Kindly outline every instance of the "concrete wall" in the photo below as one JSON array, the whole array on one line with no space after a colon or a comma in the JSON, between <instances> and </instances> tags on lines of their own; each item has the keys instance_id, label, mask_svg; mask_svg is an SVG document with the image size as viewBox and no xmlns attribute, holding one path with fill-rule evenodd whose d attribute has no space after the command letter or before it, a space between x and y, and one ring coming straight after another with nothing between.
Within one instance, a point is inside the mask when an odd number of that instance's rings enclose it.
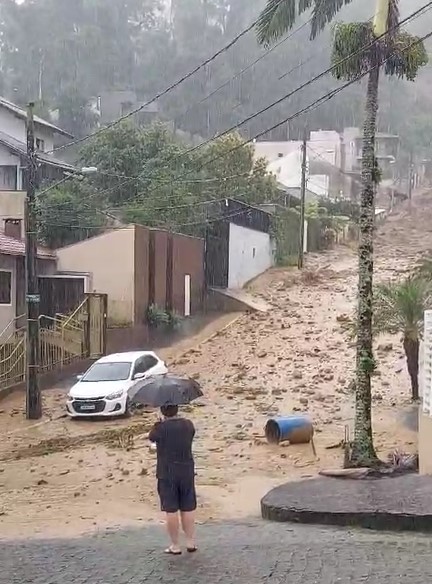
<instances>
[{"instance_id":1,"label":"concrete wall","mask_svg":"<svg viewBox=\"0 0 432 584\"><path fill-rule=\"evenodd\" d=\"M108 322L119 324L128 324L134 322L134 304L135 286L134 281L135 259L135 230L133 226L123 228L111 231L90 239L57 250L58 258L58 271L66 271L85 272L91 274L91 292L108 293Z\"/></svg>"},{"instance_id":2,"label":"concrete wall","mask_svg":"<svg viewBox=\"0 0 432 584\"><path fill-rule=\"evenodd\" d=\"M229 238L229 264L228 287L233 289L242 287L249 281L270 268L273 264L273 256L271 243L269 234L243 227L230 223Z\"/></svg>"},{"instance_id":3,"label":"concrete wall","mask_svg":"<svg viewBox=\"0 0 432 584\"><path fill-rule=\"evenodd\" d=\"M167 296L167 274L168 244L168 232L164 231L154 231L155 251L154 300L154 304L160 307L165 307Z\"/></svg>"},{"instance_id":4,"label":"concrete wall","mask_svg":"<svg viewBox=\"0 0 432 584\"><path fill-rule=\"evenodd\" d=\"M149 302L149 243L150 233L148 228L135 224L134 229L134 305L133 322L136 324L141 324L145 322L146 312Z\"/></svg>"},{"instance_id":5,"label":"concrete wall","mask_svg":"<svg viewBox=\"0 0 432 584\"><path fill-rule=\"evenodd\" d=\"M185 316L185 276L189 274L191 290L190 296L191 300L191 314L193 315L201 310L203 303L204 290L205 284L204 263L205 245L204 240L179 234L173 234L173 267L172 280L173 292L172 296L173 304L173 309L179 314Z\"/></svg>"}]
</instances>

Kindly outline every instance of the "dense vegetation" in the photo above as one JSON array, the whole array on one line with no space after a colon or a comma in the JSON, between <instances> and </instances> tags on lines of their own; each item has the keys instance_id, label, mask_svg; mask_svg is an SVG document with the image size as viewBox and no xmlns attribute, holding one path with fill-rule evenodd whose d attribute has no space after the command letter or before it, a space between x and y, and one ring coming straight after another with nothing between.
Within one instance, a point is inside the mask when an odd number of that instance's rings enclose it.
<instances>
[{"instance_id":1,"label":"dense vegetation","mask_svg":"<svg viewBox=\"0 0 432 584\"><path fill-rule=\"evenodd\" d=\"M43 242L56 248L98 233L100 229L117 221L165 227L188 234L203 236L206 224L220 217L219 205L210 205L213 201L220 202L229 197L252 204L274 201L277 194L276 182L273 176L268 174L264 160L254 160L252 146L235 133L219 138L199 150L195 150L178 141L164 125L156 124L148 128L140 129L127 122L123 122L86 143L79 152L82 165L97 167L98 172L87 177L72 179L38 196L40 235Z\"/></svg>"},{"instance_id":2,"label":"dense vegetation","mask_svg":"<svg viewBox=\"0 0 432 584\"><path fill-rule=\"evenodd\" d=\"M152 97L226 44L257 17L265 1L232 2L227 0L73 0L25 0L19 5L13 0L0 0L1 61L0 76L0 92L20 103L38 98L40 111L59 110L59 123L76 135L84 135L96 122L94 115L86 106L89 99L108 89L134 89L143 97ZM258 46L253 30L242 38L236 45L161 100L158 105L163 118L174 122L177 127L206 138L224 130L285 94L329 66L332 30L327 30L315 43L310 43L308 26L303 28L241 74L236 75L266 52ZM407 147L429 147L432 124L428 103L430 72L424 71L416 90L402 82L395 91L394 80L383 83L378 126L383 130L398 132L404 137ZM311 129L336 129L361 124L363 115L362 102L363 90L360 85L354 85L311 113L309 120ZM286 117L334 87L334 81L328 76L241 128L244 135L251 137ZM354 2L337 15L344 20L365 20L373 15L374 1ZM274 139L298 138L305 122L299 118L275 130ZM424 15L407 28L414 32L427 30L430 15ZM412 0L404 9L403 17L422 4L421 0ZM307 21L308 16L303 14L296 27ZM224 84L223 88L204 101L205 97Z\"/></svg>"}]
</instances>

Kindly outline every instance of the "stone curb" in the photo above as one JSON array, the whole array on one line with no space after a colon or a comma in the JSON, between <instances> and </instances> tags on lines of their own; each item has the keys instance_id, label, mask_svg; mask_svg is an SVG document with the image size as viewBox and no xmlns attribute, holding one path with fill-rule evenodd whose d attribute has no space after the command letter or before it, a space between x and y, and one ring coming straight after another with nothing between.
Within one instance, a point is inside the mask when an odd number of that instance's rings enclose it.
<instances>
[{"instance_id":1,"label":"stone curb","mask_svg":"<svg viewBox=\"0 0 432 584\"><path fill-rule=\"evenodd\" d=\"M329 525L347 527L360 527L368 529L383 531L403 531L432 532L432 514L428 515L414 515L400 514L383 511L378 511L374 513L367 512L363 513L358 512L348 513L330 513L319 512L308 509L298 509L286 507L277 507L267 503L265 496L261 502L261 512L263 519L278 522L285 522L307 524Z\"/></svg>"},{"instance_id":2,"label":"stone curb","mask_svg":"<svg viewBox=\"0 0 432 584\"><path fill-rule=\"evenodd\" d=\"M311 491L307 483L317 481L304 481L300 483L289 483L271 490L261 499L261 514L264 519L277 522L284 522L352 527L359 527L376 530L399 532L403 531L432 532L432 509L428 494L424 497L415 487L416 483L427 488L432 485L432 477L420 477L416 475L412 483L402 482L397 485L398 478L370 479L359 481L340 481L340 489L329 484L326 489L322 488L322 498L319 497L320 490ZM366 499L360 495L356 498L354 483L363 483L359 489L367 493ZM375 500L377 489L383 492L388 489L388 497ZM414 485L412 492L405 490ZM407 500L411 500L409 506L406 505ZM305 491L299 494L300 488ZM379 487L376 483L383 483Z\"/></svg>"}]
</instances>

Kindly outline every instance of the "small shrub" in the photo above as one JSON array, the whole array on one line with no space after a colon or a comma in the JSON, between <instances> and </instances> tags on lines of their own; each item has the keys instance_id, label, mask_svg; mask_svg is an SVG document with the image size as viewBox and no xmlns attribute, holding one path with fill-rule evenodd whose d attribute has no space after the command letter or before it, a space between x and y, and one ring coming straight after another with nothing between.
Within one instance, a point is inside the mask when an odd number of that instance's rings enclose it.
<instances>
[{"instance_id":1,"label":"small shrub","mask_svg":"<svg viewBox=\"0 0 432 584\"><path fill-rule=\"evenodd\" d=\"M169 324L169 316L167 312L163 309L152 303L147 309L146 314L146 320L149 325L153 327L157 327L164 326Z\"/></svg>"},{"instance_id":2,"label":"small shrub","mask_svg":"<svg viewBox=\"0 0 432 584\"><path fill-rule=\"evenodd\" d=\"M168 323L167 323L169 328L174 329L178 328L181 324L182 322L182 318L179 314L174 311L170 311L167 313L168 319Z\"/></svg>"},{"instance_id":3,"label":"small shrub","mask_svg":"<svg viewBox=\"0 0 432 584\"><path fill-rule=\"evenodd\" d=\"M153 304L148 307L146 314L146 321L151 327L158 328L175 329L179 327L183 318L174 311L168 311L159 307Z\"/></svg>"}]
</instances>

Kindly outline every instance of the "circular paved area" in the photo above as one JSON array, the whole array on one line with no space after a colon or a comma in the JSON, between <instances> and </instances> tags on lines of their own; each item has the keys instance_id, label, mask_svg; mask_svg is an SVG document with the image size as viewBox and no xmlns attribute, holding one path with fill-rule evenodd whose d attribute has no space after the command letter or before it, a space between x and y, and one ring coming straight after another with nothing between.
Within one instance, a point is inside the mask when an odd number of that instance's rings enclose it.
<instances>
[{"instance_id":1,"label":"circular paved area","mask_svg":"<svg viewBox=\"0 0 432 584\"><path fill-rule=\"evenodd\" d=\"M246 524L207 525L200 528L201 549L197 554L176 558L166 557L160 552L165 539L159 528L148 528L137 531L120 532L98 537L64 541L0 542L0 584L169 584L262 584L422 584L432 581L431 543L428 537L415 534L394 534L288 525L259 521Z\"/></svg>"},{"instance_id":2,"label":"circular paved area","mask_svg":"<svg viewBox=\"0 0 432 584\"><path fill-rule=\"evenodd\" d=\"M276 521L289 521L330 525L359 526L377 529L427 531L432 531L432 477L410 474L389 478L356 480L344 479L322 478L299 482L287 483L272 490L261 501L262 517Z\"/></svg>"}]
</instances>

